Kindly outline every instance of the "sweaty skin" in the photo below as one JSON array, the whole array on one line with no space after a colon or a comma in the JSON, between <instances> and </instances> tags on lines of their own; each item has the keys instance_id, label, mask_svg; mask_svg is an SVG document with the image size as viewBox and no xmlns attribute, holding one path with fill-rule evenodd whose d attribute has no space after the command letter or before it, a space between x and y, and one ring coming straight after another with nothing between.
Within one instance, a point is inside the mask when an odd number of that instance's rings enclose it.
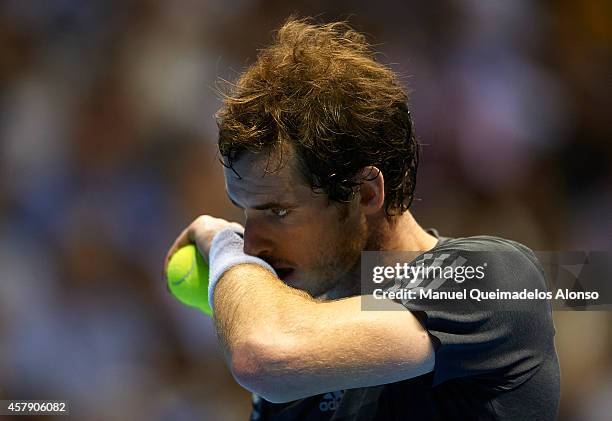
<instances>
[{"instance_id":1,"label":"sweaty skin","mask_svg":"<svg viewBox=\"0 0 612 421\"><path fill-rule=\"evenodd\" d=\"M238 382L271 402L285 402L328 391L375 385L408 379L432 371L435 359L433 347L426 331L412 314L399 304L391 303L397 311L361 311L359 292L359 261L361 250L396 250L425 251L434 247L437 240L422 229L408 212L392 220L386 217L384 206L384 176L365 180L344 214L322 194L316 194L298 177L291 164L293 158L277 172L265 173L270 158L266 155L245 154L233 165L236 172L225 169L226 188L230 200L245 211L244 252L265 260L273 266L281 279L255 265L239 265L226 272L217 285L214 297L214 313L217 332L231 370ZM214 234L233 223L203 215L195 220L176 240L168 255L182 245L194 240L203 255L207 255ZM371 166L363 171L371 172Z\"/></svg>"}]
</instances>

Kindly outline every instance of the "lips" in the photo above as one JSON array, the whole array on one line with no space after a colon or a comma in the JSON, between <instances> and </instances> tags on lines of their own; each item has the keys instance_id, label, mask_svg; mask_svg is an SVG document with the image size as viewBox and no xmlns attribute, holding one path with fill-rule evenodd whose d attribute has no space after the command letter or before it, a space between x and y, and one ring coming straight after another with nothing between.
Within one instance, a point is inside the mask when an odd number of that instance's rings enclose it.
<instances>
[{"instance_id":1,"label":"lips","mask_svg":"<svg viewBox=\"0 0 612 421\"><path fill-rule=\"evenodd\" d=\"M289 276L293 276L296 271L295 267L293 263L287 260L270 257L260 257L264 260L273 268L280 280L286 281Z\"/></svg>"},{"instance_id":2,"label":"lips","mask_svg":"<svg viewBox=\"0 0 612 421\"><path fill-rule=\"evenodd\" d=\"M289 267L273 267L276 272L279 278L284 281L285 280L294 272L294 269Z\"/></svg>"}]
</instances>

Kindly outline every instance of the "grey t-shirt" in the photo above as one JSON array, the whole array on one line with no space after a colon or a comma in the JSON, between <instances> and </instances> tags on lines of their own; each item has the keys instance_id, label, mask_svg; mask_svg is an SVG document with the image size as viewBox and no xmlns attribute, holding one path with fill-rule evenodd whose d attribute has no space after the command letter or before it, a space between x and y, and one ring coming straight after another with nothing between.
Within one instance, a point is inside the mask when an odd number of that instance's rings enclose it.
<instances>
[{"instance_id":1,"label":"grey t-shirt","mask_svg":"<svg viewBox=\"0 0 612 421\"><path fill-rule=\"evenodd\" d=\"M274 404L254 395L251 420L515 420L556 420L560 391L559 365L554 344L555 332L550 304L545 300L529 304L529 311L519 307L526 304L517 302L517 309L512 309L512 302L505 302L504 307L469 311L460 300L450 300L432 309L427 302L415 300L399 301L417 316L431 335L437 357L433 372L415 378L383 385L330 392L283 404ZM506 289L510 286L533 289L546 290L545 275L533 252L526 247L513 241L489 236L454 238L439 237L435 230L429 231L440 239L435 248L427 253L426 265L444 259L453 260L456 255L468 256L470 266L487 262L486 276L480 281L490 290ZM463 285L453 282L446 282L442 290L463 289Z\"/></svg>"}]
</instances>

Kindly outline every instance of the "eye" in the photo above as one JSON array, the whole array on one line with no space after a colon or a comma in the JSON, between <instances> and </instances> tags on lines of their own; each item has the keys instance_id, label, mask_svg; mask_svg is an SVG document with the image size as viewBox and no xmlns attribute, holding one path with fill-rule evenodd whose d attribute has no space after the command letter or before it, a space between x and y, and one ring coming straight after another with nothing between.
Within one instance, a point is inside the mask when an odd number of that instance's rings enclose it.
<instances>
[{"instance_id":1,"label":"eye","mask_svg":"<svg viewBox=\"0 0 612 421\"><path fill-rule=\"evenodd\" d=\"M286 208L271 208L270 210L275 216L279 218L283 218L287 216L289 214L289 210Z\"/></svg>"}]
</instances>

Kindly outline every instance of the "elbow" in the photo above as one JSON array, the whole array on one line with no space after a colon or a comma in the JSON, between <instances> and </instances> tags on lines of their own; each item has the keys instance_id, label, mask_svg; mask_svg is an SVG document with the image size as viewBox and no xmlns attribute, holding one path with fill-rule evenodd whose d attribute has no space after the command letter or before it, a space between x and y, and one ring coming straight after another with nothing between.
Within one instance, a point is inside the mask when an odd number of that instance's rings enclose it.
<instances>
[{"instance_id":1,"label":"elbow","mask_svg":"<svg viewBox=\"0 0 612 421\"><path fill-rule=\"evenodd\" d=\"M231 356L231 371L234 378L241 386L250 391L273 403L284 403L295 399L290 393L287 381L289 373L287 357L288 353L283 351L283 347L279 341L267 341L261 337L253 339L246 340L235 346Z\"/></svg>"},{"instance_id":2,"label":"elbow","mask_svg":"<svg viewBox=\"0 0 612 421\"><path fill-rule=\"evenodd\" d=\"M417 342L422 345L416 350L416 359L417 375L421 375L434 371L436 358L435 353L435 347L433 342L425 330L422 335L422 340Z\"/></svg>"},{"instance_id":3,"label":"elbow","mask_svg":"<svg viewBox=\"0 0 612 421\"><path fill-rule=\"evenodd\" d=\"M244 340L239 344L235 345L231 353L231 371L234 377L239 384L254 393L261 394L259 385L266 380L266 361L270 358L267 353L269 352L264 345L257 341L249 340Z\"/></svg>"},{"instance_id":4,"label":"elbow","mask_svg":"<svg viewBox=\"0 0 612 421\"><path fill-rule=\"evenodd\" d=\"M426 352L422 360L422 370L423 374L430 373L428 372L434 371L436 358L435 357L435 350L432 344Z\"/></svg>"}]
</instances>

